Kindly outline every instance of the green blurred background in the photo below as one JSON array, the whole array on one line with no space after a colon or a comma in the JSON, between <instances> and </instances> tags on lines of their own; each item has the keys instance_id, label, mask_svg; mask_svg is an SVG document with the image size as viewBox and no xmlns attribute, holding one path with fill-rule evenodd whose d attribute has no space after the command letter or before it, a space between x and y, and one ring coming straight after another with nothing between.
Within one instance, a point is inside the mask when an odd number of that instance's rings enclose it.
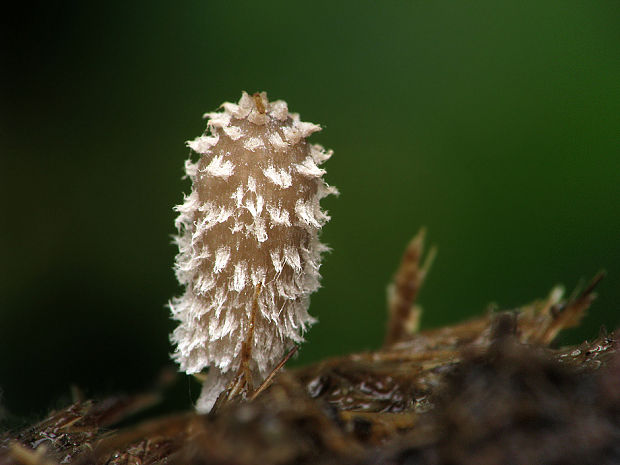
<instances>
[{"instance_id":1,"label":"green blurred background","mask_svg":"<svg viewBox=\"0 0 620 465\"><path fill-rule=\"evenodd\" d=\"M323 202L333 217L322 237L334 250L323 263L323 289L312 298L311 313L321 320L309 333L296 364L380 346L385 324L385 289L411 236L425 224L429 242L439 246L439 254L421 296L424 328L461 320L484 311L491 302L506 310L546 295L553 285L563 282L569 290L604 267L609 273L583 326L562 337L561 344L596 336L602 323L612 330L619 324L620 280L620 3L613 1L405 1L221 2L177 1L27 3L3 29L0 190L3 206L0 258L0 402L13 416L38 415L67 397L71 383L82 387L89 396L148 387L169 362L168 335L174 326L164 305L179 290L173 274L173 207L190 188L181 178L188 150L183 143L204 131L201 115L225 101L237 101L241 91L266 90L271 98L286 99L292 111L325 128L311 139L335 150L326 178L343 193ZM175 394L178 408L187 408L197 390L183 378Z\"/></svg>"}]
</instances>

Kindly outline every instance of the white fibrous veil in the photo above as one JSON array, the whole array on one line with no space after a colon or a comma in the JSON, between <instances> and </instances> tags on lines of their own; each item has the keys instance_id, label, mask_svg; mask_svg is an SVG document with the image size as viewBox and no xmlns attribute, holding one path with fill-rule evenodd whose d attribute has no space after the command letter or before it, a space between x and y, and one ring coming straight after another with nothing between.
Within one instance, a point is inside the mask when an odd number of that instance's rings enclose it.
<instances>
[{"instance_id":1,"label":"white fibrous veil","mask_svg":"<svg viewBox=\"0 0 620 465\"><path fill-rule=\"evenodd\" d=\"M199 411L209 411L217 398L239 369L242 345L247 334L253 309L255 314L250 366L256 383L261 383L294 345L303 341L303 334L315 320L308 312L310 294L319 288L321 254L329 249L319 242L319 231L330 218L318 205L322 198L338 191L323 181L324 170L318 167L333 154L319 145L307 143L306 138L321 129L318 125L299 121L299 115L289 112L285 101L268 101L266 93L250 95L244 92L238 104L224 103L221 111L207 114L208 122L205 134L187 143L198 159L185 164L186 175L192 180L192 191L175 210L179 213L175 223L179 233L175 240L179 248L175 266L176 276L185 289L185 293L169 302L172 315L179 324L170 337L176 347L173 358L186 373L197 373L208 367L209 372L197 407Z\"/></svg>"}]
</instances>

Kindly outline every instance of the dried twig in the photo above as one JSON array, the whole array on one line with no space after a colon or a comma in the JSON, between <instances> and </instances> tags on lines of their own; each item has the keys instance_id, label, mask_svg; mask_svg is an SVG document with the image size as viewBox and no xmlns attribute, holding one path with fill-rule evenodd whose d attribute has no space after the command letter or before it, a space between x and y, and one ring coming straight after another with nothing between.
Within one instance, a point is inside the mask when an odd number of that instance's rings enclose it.
<instances>
[{"instance_id":1,"label":"dried twig","mask_svg":"<svg viewBox=\"0 0 620 465\"><path fill-rule=\"evenodd\" d=\"M388 309L389 317L384 345L388 347L404 339L418 329L421 310L413 304L436 255L436 247L431 248L423 264L420 265L424 247L425 231L423 227L410 242L404 253L399 267L392 282L388 287Z\"/></svg>"}]
</instances>

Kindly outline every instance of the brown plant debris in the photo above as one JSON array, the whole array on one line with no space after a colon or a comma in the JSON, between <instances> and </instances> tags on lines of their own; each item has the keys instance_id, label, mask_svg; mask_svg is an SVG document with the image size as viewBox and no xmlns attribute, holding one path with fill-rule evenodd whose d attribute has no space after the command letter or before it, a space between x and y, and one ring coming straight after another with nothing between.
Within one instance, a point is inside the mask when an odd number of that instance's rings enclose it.
<instances>
[{"instance_id":1,"label":"brown plant debris","mask_svg":"<svg viewBox=\"0 0 620 465\"><path fill-rule=\"evenodd\" d=\"M387 293L388 307L388 319L386 336L384 343L386 347L406 338L406 336L418 331L421 309L414 304L420 289L436 255L436 248L432 248L424 263L419 264L423 254L425 234L425 229L421 229L409 243L404 253L399 267L392 282L388 287Z\"/></svg>"},{"instance_id":2,"label":"brown plant debris","mask_svg":"<svg viewBox=\"0 0 620 465\"><path fill-rule=\"evenodd\" d=\"M620 357L616 333L604 334L575 346L553 349L547 346L562 329L577 325L594 298L593 289L603 276L598 274L584 290L564 299L562 288L555 287L546 298L510 311L488 313L460 324L419 332L411 332L411 310L429 264L421 265L423 232L410 243L395 279L389 302L389 323L385 346L379 350L329 359L300 369L279 372L268 387L249 402L235 398L207 416L191 412L150 419L134 426L114 430L115 423L156 400L152 395L120 396L98 401L79 401L24 430L0 435L0 465L106 464L110 465L149 464L394 464L465 465L508 464L620 464Z\"/></svg>"}]
</instances>

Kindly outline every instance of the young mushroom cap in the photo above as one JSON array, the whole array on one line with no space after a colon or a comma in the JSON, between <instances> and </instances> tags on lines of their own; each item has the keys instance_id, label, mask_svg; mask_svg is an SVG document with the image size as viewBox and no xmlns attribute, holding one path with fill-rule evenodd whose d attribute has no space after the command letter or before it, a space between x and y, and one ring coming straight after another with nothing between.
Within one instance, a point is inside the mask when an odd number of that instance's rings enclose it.
<instances>
[{"instance_id":1,"label":"young mushroom cap","mask_svg":"<svg viewBox=\"0 0 620 465\"><path fill-rule=\"evenodd\" d=\"M175 267L177 278L186 291L170 303L173 318L180 323L170 337L176 348L173 357L183 371L193 374L210 367L197 408L208 412L219 394L234 377L242 362L242 347L247 336L251 335L249 367L254 383L261 383L294 345L303 341L303 333L316 320L308 314L309 295L319 288L321 253L329 249L319 242L318 233L329 217L319 206L321 198L338 192L323 181L324 170L318 167L333 154L319 145L307 143L306 138L321 129L317 124L301 122L298 115L289 113L285 101L268 101L266 93L250 95L244 92L238 104L224 103L220 112L208 113L207 133L186 143L200 159L185 163L186 174L192 181L192 191L181 206L176 206L179 250Z\"/></svg>"}]
</instances>

